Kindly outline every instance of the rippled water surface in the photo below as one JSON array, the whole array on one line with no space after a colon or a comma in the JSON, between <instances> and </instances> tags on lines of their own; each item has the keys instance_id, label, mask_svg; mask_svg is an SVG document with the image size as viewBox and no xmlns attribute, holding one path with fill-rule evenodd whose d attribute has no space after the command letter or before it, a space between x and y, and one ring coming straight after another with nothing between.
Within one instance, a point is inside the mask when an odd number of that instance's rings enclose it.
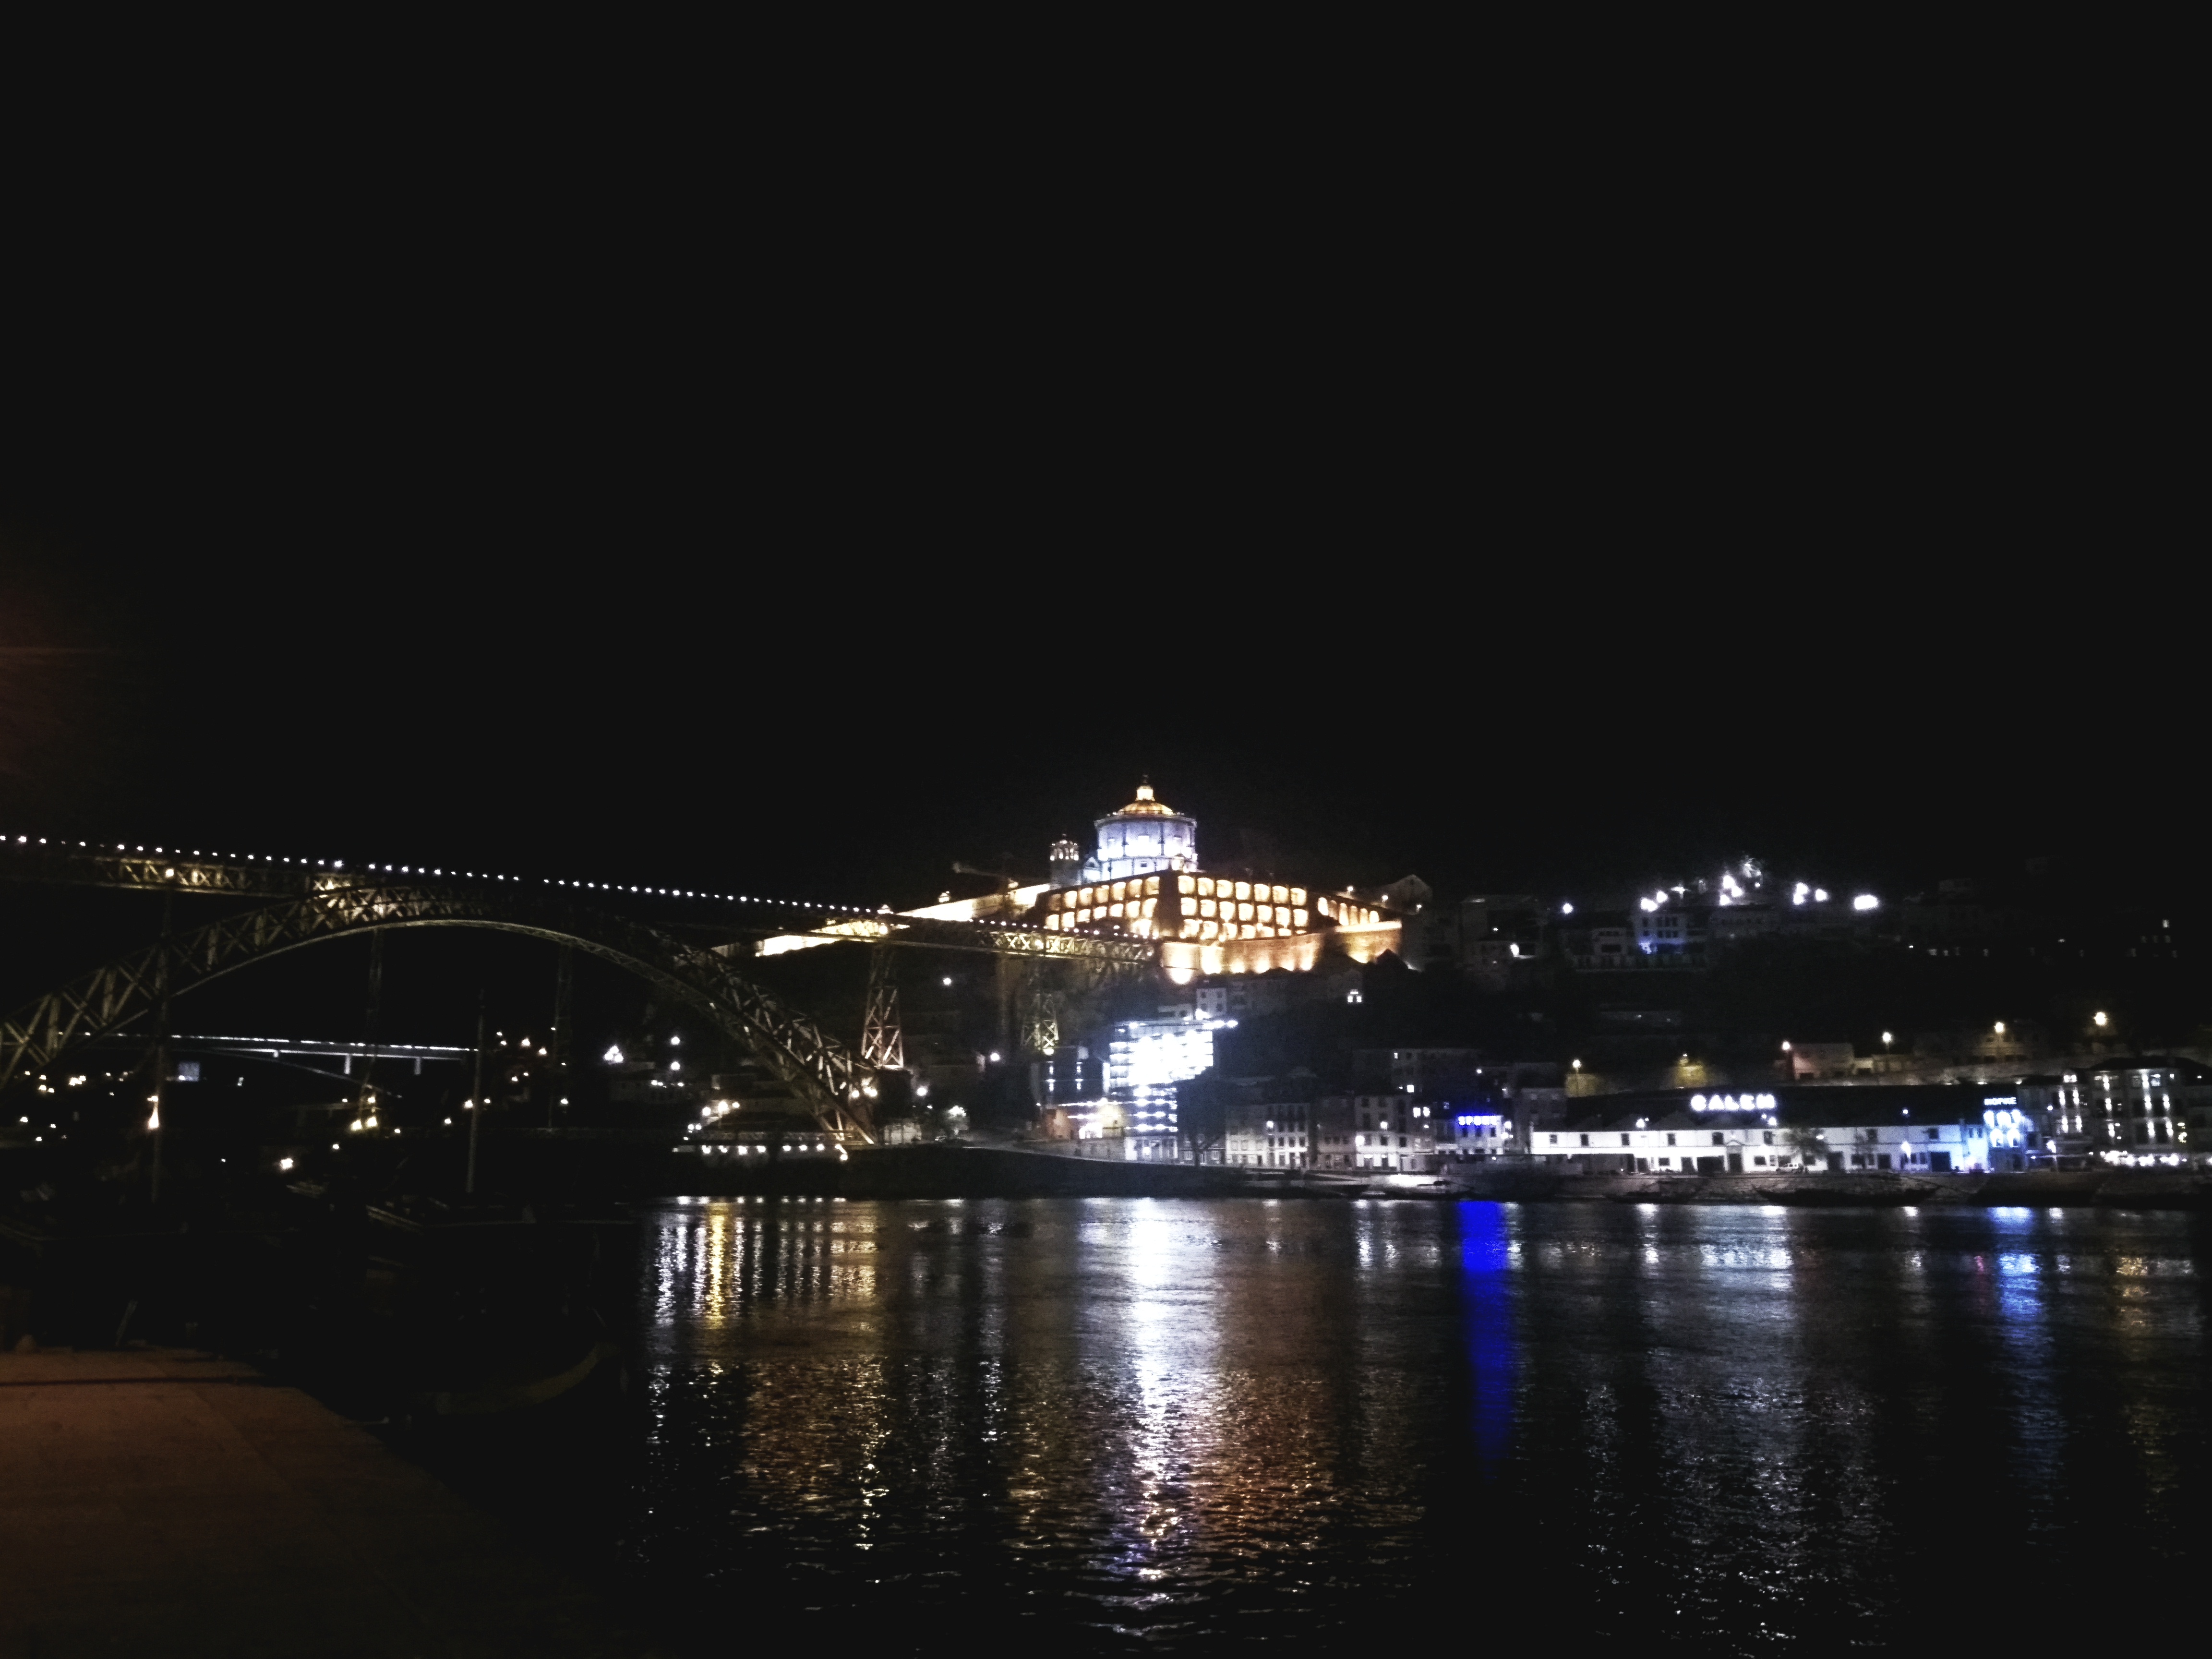
<instances>
[{"instance_id":1,"label":"rippled water surface","mask_svg":"<svg viewBox=\"0 0 2212 1659\"><path fill-rule=\"evenodd\" d=\"M1355 1644L1612 1637L1711 1648L1911 1646L1937 1631L2053 1621L2194 1586L2207 1491L2205 1230L2196 1217L2078 1211L1891 1212L1412 1202L1061 1200L880 1203L761 1200L674 1205L649 1221L638 1309L649 1427L617 1519L625 1573L693 1629L761 1630L769 1617L896 1651L988 1650L1013 1639L1075 1651Z\"/></svg>"}]
</instances>

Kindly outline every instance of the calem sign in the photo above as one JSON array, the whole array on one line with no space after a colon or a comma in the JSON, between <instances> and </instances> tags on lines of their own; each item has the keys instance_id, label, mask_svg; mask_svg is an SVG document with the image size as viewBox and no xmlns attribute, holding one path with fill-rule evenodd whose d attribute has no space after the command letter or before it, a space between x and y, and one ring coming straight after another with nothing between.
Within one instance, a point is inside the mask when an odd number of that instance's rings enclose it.
<instances>
[{"instance_id":1,"label":"calem sign","mask_svg":"<svg viewBox=\"0 0 2212 1659\"><path fill-rule=\"evenodd\" d=\"M1727 1111L1772 1112L1778 1109L1777 1097L1771 1093L1746 1094L1740 1095L1692 1095L1690 1101L1691 1110L1697 1112Z\"/></svg>"}]
</instances>

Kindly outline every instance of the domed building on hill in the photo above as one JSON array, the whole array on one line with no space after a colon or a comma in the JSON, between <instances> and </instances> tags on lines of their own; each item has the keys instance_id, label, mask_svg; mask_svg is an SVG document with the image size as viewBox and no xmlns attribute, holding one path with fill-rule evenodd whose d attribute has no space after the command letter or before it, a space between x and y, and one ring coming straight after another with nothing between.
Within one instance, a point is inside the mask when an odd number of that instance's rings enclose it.
<instances>
[{"instance_id":1,"label":"domed building on hill","mask_svg":"<svg viewBox=\"0 0 2212 1659\"><path fill-rule=\"evenodd\" d=\"M1399 942L1398 915L1346 893L1311 893L1303 885L1204 875L1198 859L1195 820L1159 801L1147 780L1127 806L1096 821L1097 837L1092 855L1078 862L1080 849L1063 836L1051 849L1052 880L1028 915L1046 930L1121 933L1163 940L1163 966L1174 982L1185 985L1200 975L1313 969L1328 946L1359 962L1371 959Z\"/></svg>"},{"instance_id":2,"label":"domed building on hill","mask_svg":"<svg viewBox=\"0 0 2212 1659\"><path fill-rule=\"evenodd\" d=\"M1064 837L1051 848L1052 885L1060 889L1088 882L1108 881L1164 871L1197 871L1196 821L1159 801L1147 779L1138 786L1135 799L1121 810L1095 821L1095 853L1078 865L1080 849Z\"/></svg>"}]
</instances>

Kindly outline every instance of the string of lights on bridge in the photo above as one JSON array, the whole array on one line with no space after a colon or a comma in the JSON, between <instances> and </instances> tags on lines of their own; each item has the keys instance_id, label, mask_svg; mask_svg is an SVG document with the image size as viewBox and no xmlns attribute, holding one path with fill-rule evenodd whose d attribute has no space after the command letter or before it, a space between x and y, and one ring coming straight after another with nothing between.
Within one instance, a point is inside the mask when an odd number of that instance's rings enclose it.
<instances>
[{"instance_id":1,"label":"string of lights on bridge","mask_svg":"<svg viewBox=\"0 0 2212 1659\"><path fill-rule=\"evenodd\" d=\"M830 913L864 919L878 919L896 915L886 905L873 911L859 906L626 884L443 869L371 861L355 867L369 873L544 885L571 890L672 897ZM343 860L312 860L280 855L203 853L125 844L89 843L18 834L12 838L15 846L51 848L64 851L81 850L98 854L116 854L310 869L345 870ZM979 918L969 923L1012 932L1036 932L1015 924ZM1106 937L1094 929L1066 929L1078 936ZM0 831L0 845L10 839Z\"/></svg>"}]
</instances>

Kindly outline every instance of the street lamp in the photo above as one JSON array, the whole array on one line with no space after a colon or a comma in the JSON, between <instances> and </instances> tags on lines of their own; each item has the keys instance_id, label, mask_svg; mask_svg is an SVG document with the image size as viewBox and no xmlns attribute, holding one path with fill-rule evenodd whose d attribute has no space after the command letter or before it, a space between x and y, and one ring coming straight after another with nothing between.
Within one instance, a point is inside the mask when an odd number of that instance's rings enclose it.
<instances>
[{"instance_id":1,"label":"street lamp","mask_svg":"<svg viewBox=\"0 0 2212 1659\"><path fill-rule=\"evenodd\" d=\"M2094 1023L2097 1027L2101 1028L2107 1026L2109 1020L2107 1013L2100 1010L2093 1015Z\"/></svg>"}]
</instances>

